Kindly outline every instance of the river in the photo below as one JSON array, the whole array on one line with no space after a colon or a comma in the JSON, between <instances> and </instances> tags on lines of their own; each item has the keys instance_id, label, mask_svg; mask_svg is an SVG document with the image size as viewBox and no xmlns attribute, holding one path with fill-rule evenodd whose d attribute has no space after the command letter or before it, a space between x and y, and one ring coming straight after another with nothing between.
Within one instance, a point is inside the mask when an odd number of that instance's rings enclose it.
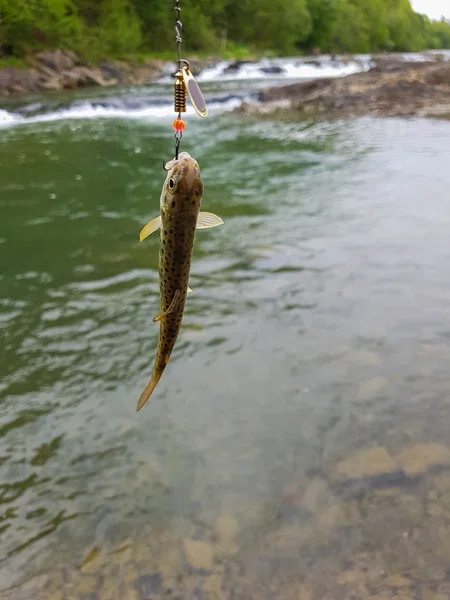
<instances>
[{"instance_id":1,"label":"river","mask_svg":"<svg viewBox=\"0 0 450 600\"><path fill-rule=\"evenodd\" d=\"M229 110L266 80L205 82L205 92L214 107L205 121L189 114L182 147L198 160L205 186L202 208L223 217L223 227L197 232L185 318L171 361L151 401L137 414L136 402L152 371L158 332L158 236L139 242L139 230L158 213L164 161L173 156L169 87L163 83L141 89L50 95L4 102L0 147L0 470L0 591L7 600L232 599L438 598L449 595L450 447L449 435L450 277L449 155L450 123L442 120L363 119L315 123L287 123L236 114Z\"/></svg>"}]
</instances>

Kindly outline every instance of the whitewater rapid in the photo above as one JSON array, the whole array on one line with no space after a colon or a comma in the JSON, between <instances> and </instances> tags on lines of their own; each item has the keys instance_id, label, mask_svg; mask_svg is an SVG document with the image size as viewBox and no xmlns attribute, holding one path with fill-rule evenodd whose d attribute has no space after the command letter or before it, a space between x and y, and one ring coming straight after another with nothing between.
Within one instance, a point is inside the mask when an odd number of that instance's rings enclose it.
<instances>
[{"instance_id":1,"label":"whitewater rapid","mask_svg":"<svg viewBox=\"0 0 450 600\"><path fill-rule=\"evenodd\" d=\"M197 75L197 80L203 84L209 111L213 114L233 110L245 102L257 101L258 91L267 86L280 85L289 82L322 78L343 77L356 73L367 71L374 65L373 58L369 55L355 55L348 58L327 56L300 58L263 59L257 62L243 61L220 61L214 66L205 69ZM97 98L81 98L83 94L92 96L92 90L67 97L63 106L52 107L51 103L58 95L47 96L42 94L38 102L29 105L25 96L21 105L18 97L15 108L0 104L0 129L55 121L97 119L108 119L164 120L173 116L172 91L171 84L173 80L171 76L166 74L149 86L139 88L100 90ZM422 61L427 59L427 53L397 55L406 60ZM189 118L195 113L188 102L186 117ZM450 52L443 53L450 61Z\"/></svg>"}]
</instances>

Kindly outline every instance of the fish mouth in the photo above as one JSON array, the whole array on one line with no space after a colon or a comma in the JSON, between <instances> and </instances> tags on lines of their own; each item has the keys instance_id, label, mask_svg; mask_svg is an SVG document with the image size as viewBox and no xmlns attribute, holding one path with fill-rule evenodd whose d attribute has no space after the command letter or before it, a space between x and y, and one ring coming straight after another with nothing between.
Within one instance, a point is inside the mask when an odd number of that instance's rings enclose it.
<instances>
[{"instance_id":1,"label":"fish mouth","mask_svg":"<svg viewBox=\"0 0 450 600\"><path fill-rule=\"evenodd\" d=\"M164 169L168 172L172 170L176 165L182 163L186 161L192 161L198 165L197 161L191 157L189 153L185 151L181 151L183 152L180 152L178 158L174 158L164 164Z\"/></svg>"},{"instance_id":2,"label":"fish mouth","mask_svg":"<svg viewBox=\"0 0 450 600\"><path fill-rule=\"evenodd\" d=\"M170 164L169 177L177 176L179 180L184 180L189 190L191 189L200 177L200 169L197 161L186 152L181 152L177 160L175 159L166 164L166 169Z\"/></svg>"}]
</instances>

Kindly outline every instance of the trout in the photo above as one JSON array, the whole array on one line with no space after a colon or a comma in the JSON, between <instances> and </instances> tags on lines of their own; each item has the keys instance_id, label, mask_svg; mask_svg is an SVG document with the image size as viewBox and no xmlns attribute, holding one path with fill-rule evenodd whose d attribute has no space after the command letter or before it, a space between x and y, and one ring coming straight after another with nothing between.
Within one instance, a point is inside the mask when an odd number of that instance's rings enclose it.
<instances>
[{"instance_id":1,"label":"trout","mask_svg":"<svg viewBox=\"0 0 450 600\"><path fill-rule=\"evenodd\" d=\"M170 160L164 167L167 172L160 198L160 215L148 223L142 230L140 234L141 241L155 231L160 230L159 274L160 280L160 301L161 313L152 320L160 323L159 337L155 362L151 378L141 395L137 407L137 412L145 405L160 380L168 362L178 336L183 316L187 293L191 291L188 287L195 233L196 229L206 229L223 224L222 219L214 214L200 211L201 202L203 194L203 183L200 177L200 171L197 161L186 152L180 152L178 159Z\"/></svg>"}]
</instances>

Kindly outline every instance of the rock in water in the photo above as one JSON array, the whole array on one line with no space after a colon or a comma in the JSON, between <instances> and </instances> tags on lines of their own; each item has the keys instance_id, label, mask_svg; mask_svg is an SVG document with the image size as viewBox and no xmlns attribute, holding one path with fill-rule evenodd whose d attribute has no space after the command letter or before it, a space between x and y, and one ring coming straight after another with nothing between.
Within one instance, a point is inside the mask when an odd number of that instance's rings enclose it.
<instances>
[{"instance_id":1,"label":"rock in water","mask_svg":"<svg viewBox=\"0 0 450 600\"><path fill-rule=\"evenodd\" d=\"M372 477L380 475L393 473L399 469L397 464L384 447L375 447L370 449L358 452L352 456L339 462L336 466L336 471L339 479L343 480L348 479L360 479L366 477Z\"/></svg>"},{"instance_id":2,"label":"rock in water","mask_svg":"<svg viewBox=\"0 0 450 600\"><path fill-rule=\"evenodd\" d=\"M236 537L238 529L238 525L235 519L228 515L222 515L217 518L215 525L215 530L218 543L230 542L234 541Z\"/></svg>"},{"instance_id":3,"label":"rock in water","mask_svg":"<svg viewBox=\"0 0 450 600\"><path fill-rule=\"evenodd\" d=\"M430 467L440 465L446 465L450 464L450 450L446 445L435 443L420 443L409 447L403 450L396 458L397 461L407 475L412 476L425 473Z\"/></svg>"},{"instance_id":4,"label":"rock in water","mask_svg":"<svg viewBox=\"0 0 450 600\"><path fill-rule=\"evenodd\" d=\"M327 496L328 484L324 479L316 478L311 481L306 489L302 499L302 505L313 513L317 513L320 508L324 505Z\"/></svg>"},{"instance_id":5,"label":"rock in water","mask_svg":"<svg viewBox=\"0 0 450 600\"><path fill-rule=\"evenodd\" d=\"M187 562L191 568L201 570L209 571L213 569L214 559L214 555L212 545L206 542L189 539L184 539L184 549Z\"/></svg>"},{"instance_id":6,"label":"rock in water","mask_svg":"<svg viewBox=\"0 0 450 600\"><path fill-rule=\"evenodd\" d=\"M215 527L215 533L216 541L219 553L225 556L231 556L236 554L238 550L236 543L236 538L238 530L238 524L232 516L228 515L222 515L216 520Z\"/></svg>"},{"instance_id":7,"label":"rock in water","mask_svg":"<svg viewBox=\"0 0 450 600\"><path fill-rule=\"evenodd\" d=\"M265 74L280 75L285 73L285 69L282 67L274 65L274 66L265 67L261 67L260 66L259 71Z\"/></svg>"},{"instance_id":8,"label":"rock in water","mask_svg":"<svg viewBox=\"0 0 450 600\"><path fill-rule=\"evenodd\" d=\"M365 401L370 400L379 396L386 390L389 384L389 381L386 377L378 376L371 379L365 381L360 385L359 389L358 396L360 400Z\"/></svg>"}]
</instances>

